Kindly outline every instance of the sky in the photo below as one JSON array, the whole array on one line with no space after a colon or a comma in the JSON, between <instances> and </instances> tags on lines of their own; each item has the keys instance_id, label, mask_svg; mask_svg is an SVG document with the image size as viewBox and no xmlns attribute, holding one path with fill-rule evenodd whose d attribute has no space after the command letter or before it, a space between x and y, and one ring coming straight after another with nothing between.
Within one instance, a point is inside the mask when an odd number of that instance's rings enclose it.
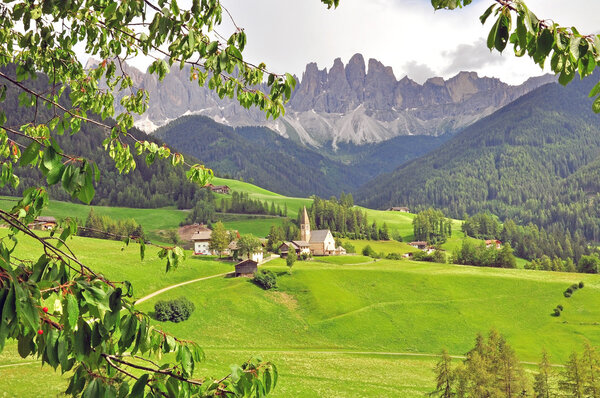
<instances>
[{"instance_id":1,"label":"sky","mask_svg":"<svg viewBox=\"0 0 600 398\"><path fill-rule=\"evenodd\" d=\"M476 71L481 76L493 76L511 84L518 84L530 77L548 73L549 69L543 70L528 58L516 58L510 46L501 54L489 51L484 43L491 26L490 21L483 27L478 18L488 6L492 4L492 0L476 0L466 8L450 11L434 11L429 0L340 0L339 9L329 10L318 0L221 0L222 4L231 12L237 25L244 28L249 38L244 57L254 63L265 62L270 70L277 73L288 72L301 77L307 63L316 62L321 69L331 67L338 56L345 63L356 53L362 53L366 60L374 58L391 67L398 80L406 75L420 83L433 76L452 77L461 70ZM564 26L575 26L583 33L600 32L600 0L526 0L527 5L540 19L551 19ZM232 32L233 25L226 21L217 31L224 35Z\"/></svg>"}]
</instances>

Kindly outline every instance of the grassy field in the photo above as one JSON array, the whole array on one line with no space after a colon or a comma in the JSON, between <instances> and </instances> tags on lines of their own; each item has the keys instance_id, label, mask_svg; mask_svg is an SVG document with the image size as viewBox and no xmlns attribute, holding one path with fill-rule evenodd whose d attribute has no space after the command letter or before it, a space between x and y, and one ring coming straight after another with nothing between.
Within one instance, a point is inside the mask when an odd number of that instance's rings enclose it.
<instances>
[{"instance_id":1,"label":"grassy field","mask_svg":"<svg viewBox=\"0 0 600 398\"><path fill-rule=\"evenodd\" d=\"M420 396L433 389L433 357L413 357L407 354L435 354L445 347L453 354L463 354L472 346L475 335L494 327L505 335L522 360L537 361L542 347L548 349L553 362L564 362L573 349L579 349L586 339L600 345L600 276L518 270L508 270L400 261L379 260L375 262L363 256L322 258L294 264L292 275L288 275L284 260L274 260L264 266L279 274L277 291L264 291L245 278L216 278L176 288L141 304L140 309L151 312L156 300L186 296L196 304L196 312L189 320L180 324L163 324L164 328L181 337L196 340L206 349L208 360L201 365L202 374L225 376L229 364L242 362L255 353L278 364L282 376L275 396L338 397ZM188 258L177 271L165 275L164 266L151 249L144 261L140 261L135 245L125 248L118 242L81 238L76 238L69 242L82 260L112 279L130 279L134 284L136 298L163 287L185 280L232 271L232 265L209 258ZM64 379L47 367L40 370L37 364L9 367L4 365L26 362L16 356L14 344L9 344L0 357L0 390L8 396L28 397L54 395L64 387ZM23 239L18 256L33 259L38 249L28 239ZM587 285L568 300L561 295L566 287L581 280ZM550 313L558 303L565 307L561 318L550 317Z\"/></svg>"},{"instance_id":2,"label":"grassy field","mask_svg":"<svg viewBox=\"0 0 600 398\"><path fill-rule=\"evenodd\" d=\"M247 192L250 198L265 201L272 202L279 206L283 209L284 205L287 205L288 211L288 215L291 217L296 217L299 209L303 206L310 206L312 202L312 199L306 198L296 198L288 197L272 192L249 183L239 181L230 179L217 178L215 177L212 183L215 185L228 185L232 190L240 192ZM230 195L216 195L220 198L225 198L230 197Z\"/></svg>"}]
</instances>

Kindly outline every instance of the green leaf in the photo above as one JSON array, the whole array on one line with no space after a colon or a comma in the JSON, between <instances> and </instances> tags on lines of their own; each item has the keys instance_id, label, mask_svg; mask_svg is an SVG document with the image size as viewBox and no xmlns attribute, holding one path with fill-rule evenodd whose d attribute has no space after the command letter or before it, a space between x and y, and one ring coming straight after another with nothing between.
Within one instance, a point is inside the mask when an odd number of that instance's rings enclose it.
<instances>
[{"instance_id":1,"label":"green leaf","mask_svg":"<svg viewBox=\"0 0 600 398\"><path fill-rule=\"evenodd\" d=\"M597 97L594 102L592 108L595 113L600 113L600 97Z\"/></svg>"},{"instance_id":2,"label":"green leaf","mask_svg":"<svg viewBox=\"0 0 600 398\"><path fill-rule=\"evenodd\" d=\"M115 12L118 6L118 3L116 2L112 2L106 7L103 13L103 15L106 19L110 19L110 18Z\"/></svg>"},{"instance_id":3,"label":"green leaf","mask_svg":"<svg viewBox=\"0 0 600 398\"><path fill-rule=\"evenodd\" d=\"M65 326L67 326L69 330L73 330L76 326L79 315L79 306L77 300L73 294L67 294L64 301L63 306L63 314L64 322Z\"/></svg>"},{"instance_id":4,"label":"green leaf","mask_svg":"<svg viewBox=\"0 0 600 398\"><path fill-rule=\"evenodd\" d=\"M485 24L486 21L497 5L493 4L480 16L480 20L482 24Z\"/></svg>"},{"instance_id":5,"label":"green leaf","mask_svg":"<svg viewBox=\"0 0 600 398\"><path fill-rule=\"evenodd\" d=\"M571 39L570 44L570 51L572 55L575 59L579 59L580 55L580 51L579 48L582 38L580 37L575 37Z\"/></svg>"},{"instance_id":6,"label":"green leaf","mask_svg":"<svg viewBox=\"0 0 600 398\"><path fill-rule=\"evenodd\" d=\"M31 164L35 160L37 159L39 155L40 145L38 142L32 142L22 153L20 161L20 165L23 166Z\"/></svg>"},{"instance_id":7,"label":"green leaf","mask_svg":"<svg viewBox=\"0 0 600 398\"><path fill-rule=\"evenodd\" d=\"M82 395L83 398L97 398L102 396L102 386L101 382L97 379L93 378L89 383L84 391Z\"/></svg>"},{"instance_id":8,"label":"green leaf","mask_svg":"<svg viewBox=\"0 0 600 398\"><path fill-rule=\"evenodd\" d=\"M148 381L149 375L147 374L143 374L143 375L139 377L139 378L133 386L131 392L129 396L131 398L143 398L144 394L144 390Z\"/></svg>"},{"instance_id":9,"label":"green leaf","mask_svg":"<svg viewBox=\"0 0 600 398\"><path fill-rule=\"evenodd\" d=\"M25 358L31 354L34 350L35 346L31 337L27 336L22 336L18 341L18 351L19 355L23 358Z\"/></svg>"}]
</instances>

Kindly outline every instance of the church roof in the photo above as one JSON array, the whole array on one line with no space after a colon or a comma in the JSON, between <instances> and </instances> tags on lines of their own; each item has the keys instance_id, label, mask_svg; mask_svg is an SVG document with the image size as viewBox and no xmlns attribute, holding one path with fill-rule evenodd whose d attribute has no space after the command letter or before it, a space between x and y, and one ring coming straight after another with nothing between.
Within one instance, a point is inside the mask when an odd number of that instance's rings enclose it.
<instances>
[{"instance_id":1,"label":"church roof","mask_svg":"<svg viewBox=\"0 0 600 398\"><path fill-rule=\"evenodd\" d=\"M329 232L331 231L327 230L314 230L316 231L311 231L310 238L310 243L319 243L324 242Z\"/></svg>"},{"instance_id":2,"label":"church roof","mask_svg":"<svg viewBox=\"0 0 600 398\"><path fill-rule=\"evenodd\" d=\"M303 212L300 223L302 226L302 224L306 224L310 225L310 221L307 213L306 206L304 206L303 211Z\"/></svg>"}]
</instances>

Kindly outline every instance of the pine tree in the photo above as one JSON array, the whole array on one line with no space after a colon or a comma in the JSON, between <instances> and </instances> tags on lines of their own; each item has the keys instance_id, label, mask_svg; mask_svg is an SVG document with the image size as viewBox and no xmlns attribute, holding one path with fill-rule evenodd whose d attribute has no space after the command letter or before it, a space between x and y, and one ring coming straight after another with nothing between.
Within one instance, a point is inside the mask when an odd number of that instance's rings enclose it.
<instances>
[{"instance_id":1,"label":"pine tree","mask_svg":"<svg viewBox=\"0 0 600 398\"><path fill-rule=\"evenodd\" d=\"M578 398L584 398L584 387L583 370L581 361L576 352L573 352L570 357L569 360L565 366L565 370L563 371L561 380L559 382L559 386L561 391L567 394L571 397Z\"/></svg>"},{"instance_id":2,"label":"pine tree","mask_svg":"<svg viewBox=\"0 0 600 398\"><path fill-rule=\"evenodd\" d=\"M436 391L430 394L442 398L450 398L456 395L453 387L455 380L455 375L451 365L451 359L446 349L441 352L441 357L435 368L436 376Z\"/></svg>"},{"instance_id":3,"label":"pine tree","mask_svg":"<svg viewBox=\"0 0 600 398\"><path fill-rule=\"evenodd\" d=\"M552 371L547 352L544 349L542 353L542 358L538 366L539 371L534 377L534 386L533 386L535 398L548 398L553 397L552 390L550 385L550 381L552 376Z\"/></svg>"}]
</instances>

